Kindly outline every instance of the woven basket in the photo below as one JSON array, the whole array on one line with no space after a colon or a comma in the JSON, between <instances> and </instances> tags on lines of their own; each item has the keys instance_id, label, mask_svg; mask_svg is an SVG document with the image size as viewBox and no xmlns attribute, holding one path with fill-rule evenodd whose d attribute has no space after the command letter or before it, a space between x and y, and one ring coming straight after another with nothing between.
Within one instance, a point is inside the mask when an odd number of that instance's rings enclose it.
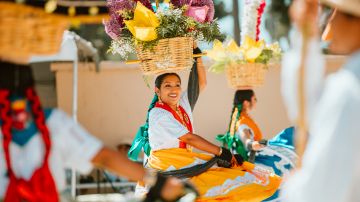
<instances>
[{"instance_id":1,"label":"woven basket","mask_svg":"<svg viewBox=\"0 0 360 202\"><path fill-rule=\"evenodd\" d=\"M145 50L140 46L137 47L137 55L139 60L141 60L141 69L144 75L149 75L153 74L155 75L167 72L171 72L189 69L191 69L193 62L193 39L190 37L177 37L175 38L163 39L156 45L152 51L147 49Z\"/></svg>"},{"instance_id":2,"label":"woven basket","mask_svg":"<svg viewBox=\"0 0 360 202\"><path fill-rule=\"evenodd\" d=\"M236 89L240 89L246 87L256 87L260 86L264 84L265 76L266 71L267 69L265 64L258 63L254 63L240 64L232 63L234 64L229 64L226 68L226 72L229 86Z\"/></svg>"},{"instance_id":3,"label":"woven basket","mask_svg":"<svg viewBox=\"0 0 360 202\"><path fill-rule=\"evenodd\" d=\"M61 44L63 32L67 29L69 23L61 17L45 13L43 9L35 8L28 6L5 2L0 2L0 31L1 35L0 40L0 59L10 62L22 64L26 64L32 55L45 55L54 54L58 52Z\"/></svg>"}]
</instances>

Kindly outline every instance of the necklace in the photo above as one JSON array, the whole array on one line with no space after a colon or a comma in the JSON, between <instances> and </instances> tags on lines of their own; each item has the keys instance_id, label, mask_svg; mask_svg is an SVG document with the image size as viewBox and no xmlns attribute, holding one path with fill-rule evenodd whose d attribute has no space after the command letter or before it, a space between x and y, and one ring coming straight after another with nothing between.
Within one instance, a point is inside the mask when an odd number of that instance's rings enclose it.
<instances>
[{"instance_id":1,"label":"necklace","mask_svg":"<svg viewBox=\"0 0 360 202\"><path fill-rule=\"evenodd\" d=\"M185 127L186 125L186 124L184 120L184 116L179 109L179 107L176 107L176 112L179 116L181 120L181 122Z\"/></svg>"}]
</instances>

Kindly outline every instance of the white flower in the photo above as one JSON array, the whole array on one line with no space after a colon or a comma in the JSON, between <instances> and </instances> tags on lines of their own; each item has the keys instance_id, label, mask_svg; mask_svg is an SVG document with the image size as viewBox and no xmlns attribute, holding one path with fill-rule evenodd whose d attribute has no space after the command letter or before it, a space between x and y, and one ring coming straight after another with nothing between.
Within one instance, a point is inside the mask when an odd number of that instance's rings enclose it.
<instances>
[{"instance_id":1,"label":"white flower","mask_svg":"<svg viewBox=\"0 0 360 202\"><path fill-rule=\"evenodd\" d=\"M135 49L133 44L131 40L132 39L124 38L119 38L119 39L111 41L111 45L109 50L113 55L117 54L121 56L119 57L124 60L127 60L129 54L131 53L135 53Z\"/></svg>"},{"instance_id":2,"label":"white flower","mask_svg":"<svg viewBox=\"0 0 360 202\"><path fill-rule=\"evenodd\" d=\"M245 2L242 19L241 30L241 42L242 44L245 40L245 36L249 36L251 38L255 40L256 38L256 27L257 23L258 13L257 9L258 9L260 5L263 0L245 0Z\"/></svg>"},{"instance_id":3,"label":"white flower","mask_svg":"<svg viewBox=\"0 0 360 202\"><path fill-rule=\"evenodd\" d=\"M155 14L159 17L160 15L167 16L175 16L179 18L182 16L183 11L181 9L177 8L178 9L172 9L160 10Z\"/></svg>"}]
</instances>

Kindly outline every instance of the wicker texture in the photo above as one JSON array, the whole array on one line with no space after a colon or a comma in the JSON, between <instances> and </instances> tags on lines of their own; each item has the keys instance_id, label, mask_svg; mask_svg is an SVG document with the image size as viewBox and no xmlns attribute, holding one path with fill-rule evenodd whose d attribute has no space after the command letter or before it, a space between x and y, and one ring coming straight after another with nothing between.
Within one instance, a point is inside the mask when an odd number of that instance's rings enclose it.
<instances>
[{"instance_id":1,"label":"wicker texture","mask_svg":"<svg viewBox=\"0 0 360 202\"><path fill-rule=\"evenodd\" d=\"M0 31L1 35L0 40L0 60L21 64L26 64L32 55L45 55L54 54L58 52L61 44L63 32L67 29L69 23L62 18L45 13L42 9L11 3L0 2Z\"/></svg>"},{"instance_id":2,"label":"wicker texture","mask_svg":"<svg viewBox=\"0 0 360 202\"><path fill-rule=\"evenodd\" d=\"M227 66L226 69L228 84L231 87L237 89L241 89L245 87L256 87L260 86L264 84L266 69L267 69L265 64L257 63L255 63L239 64L234 63Z\"/></svg>"},{"instance_id":3,"label":"wicker texture","mask_svg":"<svg viewBox=\"0 0 360 202\"><path fill-rule=\"evenodd\" d=\"M167 72L171 72L189 69L191 69L193 62L193 39L190 37L175 37L177 38L161 39L151 52L149 49L144 50L141 46L137 46L137 55L139 60L141 60L141 69L144 75L154 75L161 74Z\"/></svg>"}]
</instances>

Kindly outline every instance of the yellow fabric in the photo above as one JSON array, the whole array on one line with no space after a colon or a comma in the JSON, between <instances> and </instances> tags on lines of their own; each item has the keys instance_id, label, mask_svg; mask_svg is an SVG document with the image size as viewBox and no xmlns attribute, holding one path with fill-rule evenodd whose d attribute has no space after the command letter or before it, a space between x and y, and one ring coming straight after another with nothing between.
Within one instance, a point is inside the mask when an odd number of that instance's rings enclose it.
<instances>
[{"instance_id":1,"label":"yellow fabric","mask_svg":"<svg viewBox=\"0 0 360 202\"><path fill-rule=\"evenodd\" d=\"M246 113L241 113L239 120L237 124L236 131L240 125L244 124L251 128L254 133L254 140L257 141L261 140L263 137L261 132L259 128L253 119L249 117Z\"/></svg>"},{"instance_id":2,"label":"yellow fabric","mask_svg":"<svg viewBox=\"0 0 360 202\"><path fill-rule=\"evenodd\" d=\"M260 201L272 196L279 186L282 179L271 172L258 167L248 162L244 162L243 166L236 166L229 168L212 167L207 171L188 180L193 183L200 193L200 197L195 201L200 202L230 201L228 202L251 201ZM159 170L171 170L171 168L180 169L195 163L199 159L207 161L211 159L212 155L196 153L183 149L175 148L173 149L168 149L153 151L150 156L148 161L150 167Z\"/></svg>"},{"instance_id":3,"label":"yellow fabric","mask_svg":"<svg viewBox=\"0 0 360 202\"><path fill-rule=\"evenodd\" d=\"M134 12L134 18L135 19L131 20L124 21L127 27L134 37L142 41L148 41L155 40L157 37L156 29L159 25L160 24L158 19L154 13L139 2L138 1Z\"/></svg>"},{"instance_id":4,"label":"yellow fabric","mask_svg":"<svg viewBox=\"0 0 360 202\"><path fill-rule=\"evenodd\" d=\"M175 167L176 169L180 169L187 165L188 165L194 162L195 158L201 159L202 160L209 161L213 156L208 154L204 154L192 152L190 152L186 149L180 148L174 148L172 149L160 150L152 152L148 161L152 168L159 170L166 170L171 166ZM176 161L173 160L176 159Z\"/></svg>"}]
</instances>

